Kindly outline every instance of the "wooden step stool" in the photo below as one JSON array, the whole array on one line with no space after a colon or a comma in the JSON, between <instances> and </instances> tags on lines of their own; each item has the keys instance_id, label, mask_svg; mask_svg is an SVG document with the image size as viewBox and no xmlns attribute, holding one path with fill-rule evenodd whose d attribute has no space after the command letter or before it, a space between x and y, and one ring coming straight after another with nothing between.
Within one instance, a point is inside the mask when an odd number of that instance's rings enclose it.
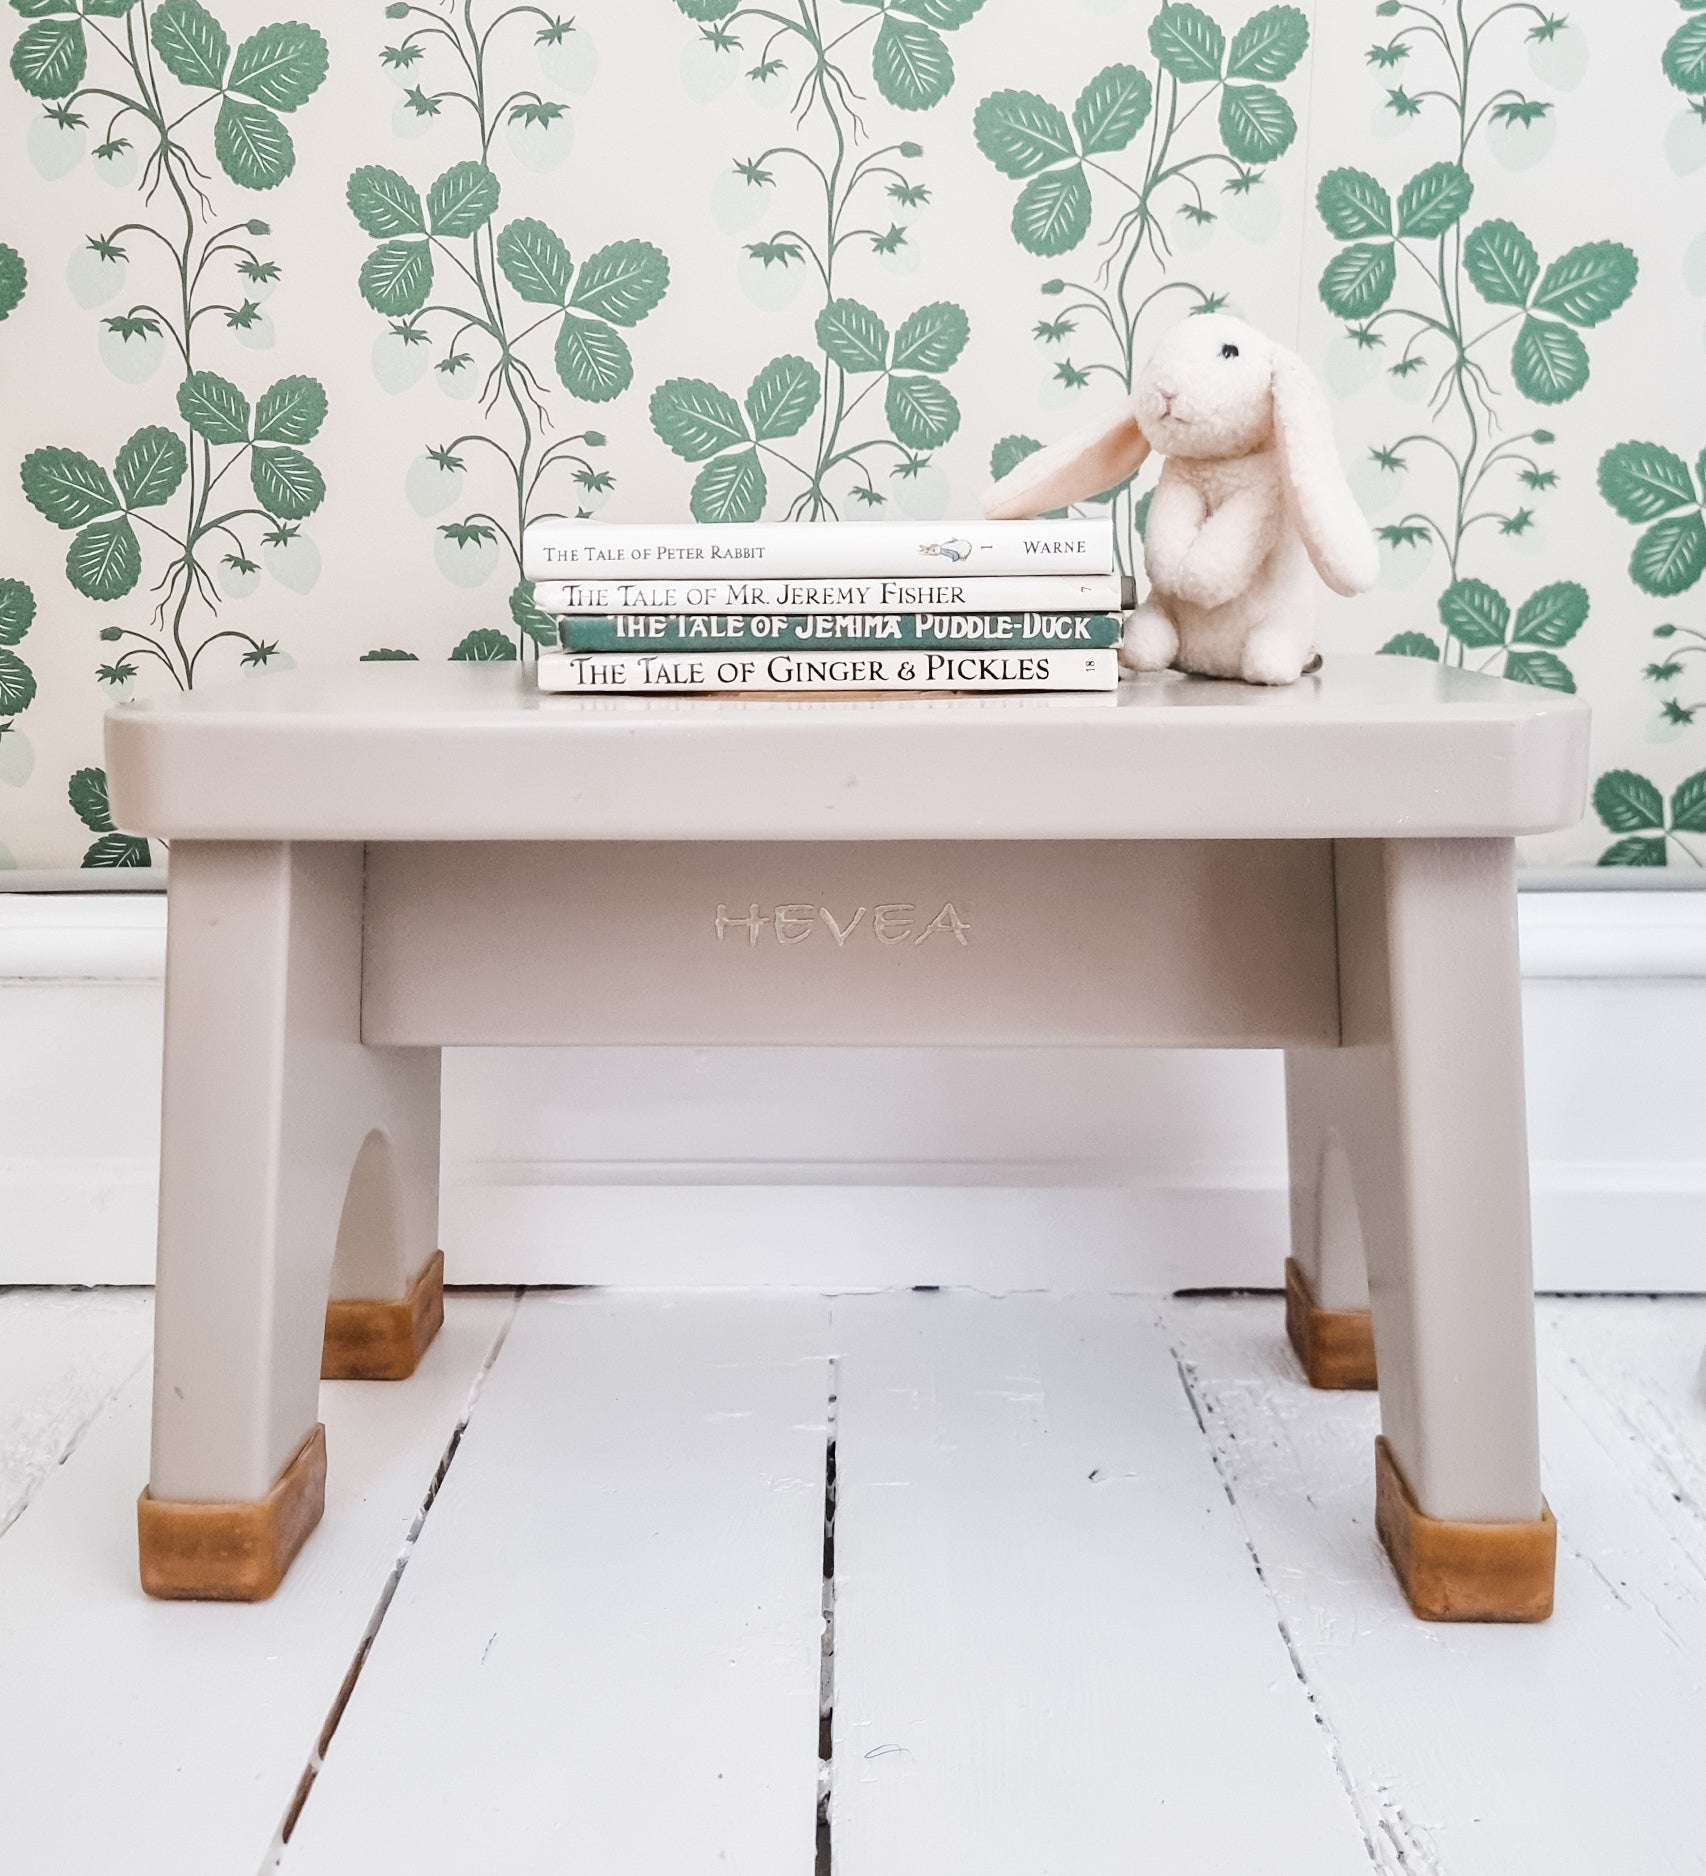
<instances>
[{"instance_id":1,"label":"wooden step stool","mask_svg":"<svg viewBox=\"0 0 1706 1876\"><path fill-rule=\"evenodd\" d=\"M406 1376L443 1314L437 1223L439 1049L491 1044L1129 1045L1284 1048L1294 1214L1287 1321L1317 1384L1379 1381L1378 1528L1416 1613L1433 1618L1533 1620L1550 1612L1555 1534L1539 1480L1513 839L1575 821L1585 797L1588 713L1575 699L1409 659L1333 657L1318 675L1278 691L1167 676L1126 682L1115 697L1029 696L896 700L541 697L516 666L381 663L275 673L110 712L106 754L116 821L171 845L152 1475L139 1509L143 1584L157 1596L248 1598L270 1595L322 1512L325 1452L316 1406L319 1376Z\"/></svg>"}]
</instances>

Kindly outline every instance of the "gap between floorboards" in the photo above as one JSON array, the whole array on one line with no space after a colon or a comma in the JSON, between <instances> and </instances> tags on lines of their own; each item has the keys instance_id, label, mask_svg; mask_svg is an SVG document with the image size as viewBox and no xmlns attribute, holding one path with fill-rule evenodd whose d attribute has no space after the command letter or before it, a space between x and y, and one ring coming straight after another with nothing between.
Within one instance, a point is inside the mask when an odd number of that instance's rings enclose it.
<instances>
[{"instance_id":1,"label":"gap between floorboards","mask_svg":"<svg viewBox=\"0 0 1706 1876\"><path fill-rule=\"evenodd\" d=\"M526 1292L519 1289L510 1292L512 1307L496 1333L409 1528L303 1772L291 1804L257 1875L268 1876L279 1869L286 1846L309 1800L346 1709L409 1564L430 1512L445 1482L489 1376L501 1354Z\"/></svg>"}]
</instances>

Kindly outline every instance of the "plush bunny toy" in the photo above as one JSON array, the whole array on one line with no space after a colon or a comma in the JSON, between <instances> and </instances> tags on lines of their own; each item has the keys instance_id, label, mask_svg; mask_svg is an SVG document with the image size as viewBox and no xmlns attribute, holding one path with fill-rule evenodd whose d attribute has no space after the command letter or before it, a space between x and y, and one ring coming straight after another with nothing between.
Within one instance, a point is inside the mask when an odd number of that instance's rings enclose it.
<instances>
[{"instance_id":1,"label":"plush bunny toy","mask_svg":"<svg viewBox=\"0 0 1706 1876\"><path fill-rule=\"evenodd\" d=\"M1379 573L1375 544L1340 469L1324 397L1299 358L1234 317L1210 314L1189 317L1165 335L1139 374L1127 409L1028 457L987 492L983 508L992 519L1025 518L1086 500L1127 480L1154 449L1167 457L1150 505L1144 537L1150 597L1129 619L1122 644L1123 661L1140 671L1168 668L1266 685L1296 681L1313 656L1313 589L1309 566L1335 591L1347 595L1369 590Z\"/></svg>"}]
</instances>

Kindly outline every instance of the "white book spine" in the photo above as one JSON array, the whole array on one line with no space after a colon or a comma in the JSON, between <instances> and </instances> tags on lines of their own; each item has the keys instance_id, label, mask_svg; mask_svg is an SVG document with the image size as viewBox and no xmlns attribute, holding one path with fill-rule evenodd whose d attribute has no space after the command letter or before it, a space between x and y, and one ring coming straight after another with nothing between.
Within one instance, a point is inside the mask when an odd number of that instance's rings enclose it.
<instances>
[{"instance_id":1,"label":"white book spine","mask_svg":"<svg viewBox=\"0 0 1706 1876\"><path fill-rule=\"evenodd\" d=\"M1118 683L1117 653L1107 651L974 651L934 650L623 653L542 653L535 666L542 691L615 694L735 691L753 692L954 690L959 691L1112 691Z\"/></svg>"},{"instance_id":2,"label":"white book spine","mask_svg":"<svg viewBox=\"0 0 1706 1876\"><path fill-rule=\"evenodd\" d=\"M747 579L545 580L535 585L536 606L552 616L721 614L1048 613L1125 611L1136 603L1131 578L1117 574L970 577Z\"/></svg>"},{"instance_id":3,"label":"white book spine","mask_svg":"<svg viewBox=\"0 0 1706 1876\"><path fill-rule=\"evenodd\" d=\"M544 521L527 528L523 550L523 576L532 581L598 578L876 578L952 574L978 577L1047 574L1111 574L1116 569L1112 518L1106 515L1080 520L913 523L763 523L716 525Z\"/></svg>"}]
</instances>

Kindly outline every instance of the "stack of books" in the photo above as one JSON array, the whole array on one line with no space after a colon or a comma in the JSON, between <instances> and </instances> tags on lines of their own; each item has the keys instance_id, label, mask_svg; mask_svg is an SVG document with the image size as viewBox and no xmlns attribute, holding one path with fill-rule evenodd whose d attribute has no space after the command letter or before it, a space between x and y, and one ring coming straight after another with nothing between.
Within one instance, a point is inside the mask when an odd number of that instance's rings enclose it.
<instances>
[{"instance_id":1,"label":"stack of books","mask_svg":"<svg viewBox=\"0 0 1706 1876\"><path fill-rule=\"evenodd\" d=\"M660 525L546 521L527 529L523 566L539 608L558 622L560 648L541 651L536 672L541 690L580 693L1113 691L1123 612L1134 603L1130 580L1117 573L1112 518L965 524L798 524Z\"/></svg>"}]
</instances>

